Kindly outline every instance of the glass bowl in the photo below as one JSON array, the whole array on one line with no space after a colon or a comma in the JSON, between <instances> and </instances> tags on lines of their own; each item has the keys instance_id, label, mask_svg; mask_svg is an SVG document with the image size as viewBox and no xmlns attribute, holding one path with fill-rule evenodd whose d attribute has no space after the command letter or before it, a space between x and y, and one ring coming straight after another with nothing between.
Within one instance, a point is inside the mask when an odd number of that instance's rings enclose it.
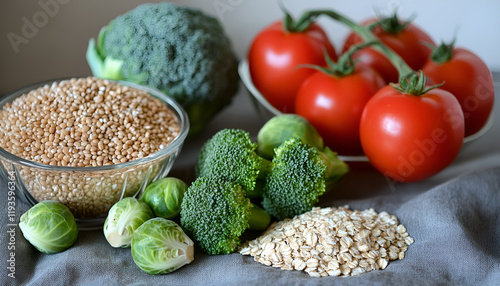
<instances>
[{"instance_id":1,"label":"glass bowl","mask_svg":"<svg viewBox=\"0 0 500 286\"><path fill-rule=\"evenodd\" d=\"M182 107L172 99L157 90L127 82L117 81L119 84L147 91L151 95L161 100L174 114L179 125L179 133L169 144L162 149L145 157L123 163L104 166L88 167L75 167L53 166L32 161L14 155L0 147L0 173L5 181L13 181L20 197L25 199L31 206L40 201L54 199L59 201L68 206L74 215L80 229L93 229L102 227L108 212L112 205L124 197L139 196L148 184L167 175L180 152L189 130L189 121L186 113ZM2 110L5 104L36 88L66 79L60 79L41 82L17 90L5 96L0 102L0 110Z\"/></svg>"},{"instance_id":2,"label":"glass bowl","mask_svg":"<svg viewBox=\"0 0 500 286\"><path fill-rule=\"evenodd\" d=\"M256 108L258 114L262 120L266 121L270 119L271 117L282 114L282 112L272 106L253 84L249 69L248 63L249 62L245 59L239 62L238 71L241 79L244 85L249 92L253 103ZM494 110L492 110L489 116L488 120L481 130L471 135L464 138L464 147L468 143L473 141L484 135L491 127L494 121ZM369 162L368 158L364 155L356 156L347 156L339 154L338 158L346 162Z\"/></svg>"}]
</instances>

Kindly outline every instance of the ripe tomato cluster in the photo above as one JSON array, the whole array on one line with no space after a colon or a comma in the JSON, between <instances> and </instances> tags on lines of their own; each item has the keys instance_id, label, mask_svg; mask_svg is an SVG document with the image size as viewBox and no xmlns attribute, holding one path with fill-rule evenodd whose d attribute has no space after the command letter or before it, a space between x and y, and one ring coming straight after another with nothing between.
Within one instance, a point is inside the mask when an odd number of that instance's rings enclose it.
<instances>
[{"instance_id":1,"label":"ripe tomato cluster","mask_svg":"<svg viewBox=\"0 0 500 286\"><path fill-rule=\"evenodd\" d=\"M436 174L451 163L458 155L465 137L478 132L486 123L493 107L494 95L492 75L485 63L470 50L455 47L454 43L436 46L430 35L410 21L401 21L396 15L381 19L368 19L358 24L335 11L308 11L294 24L287 13L284 21L275 22L258 33L251 44L248 57L251 78L255 86L273 106L285 113L297 113L311 122L322 136L326 145L341 155L365 155L373 166L383 174L397 181L406 182L421 180ZM314 21L305 21L307 15L314 20L323 13L350 26L353 32L346 37L341 54L336 53L334 46L321 26ZM375 42L367 43L371 38Z\"/></svg>"},{"instance_id":2,"label":"ripe tomato cluster","mask_svg":"<svg viewBox=\"0 0 500 286\"><path fill-rule=\"evenodd\" d=\"M301 32L289 32L284 29L283 21L277 21L261 31L254 41L250 48L248 56L250 73L254 84L259 90L264 95L271 105L284 112L289 113L293 113L295 109L295 95L302 82L313 72L313 70L304 68L297 68L302 64L325 65L324 50L335 60L337 57L335 50L323 29L316 23L311 24L307 29Z\"/></svg>"}]
</instances>

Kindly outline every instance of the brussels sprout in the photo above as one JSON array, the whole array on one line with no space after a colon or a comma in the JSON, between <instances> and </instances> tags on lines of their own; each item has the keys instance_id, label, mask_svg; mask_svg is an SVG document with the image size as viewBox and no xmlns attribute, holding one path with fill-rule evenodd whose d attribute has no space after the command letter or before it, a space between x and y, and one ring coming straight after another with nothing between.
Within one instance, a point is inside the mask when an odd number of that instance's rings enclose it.
<instances>
[{"instance_id":1,"label":"brussels sprout","mask_svg":"<svg viewBox=\"0 0 500 286\"><path fill-rule=\"evenodd\" d=\"M109 244L113 247L129 247L131 243L133 232L146 221L154 217L153 213L149 206L144 202L132 197L126 197L113 205L109 211L103 227L104 234Z\"/></svg>"},{"instance_id":2,"label":"brussels sprout","mask_svg":"<svg viewBox=\"0 0 500 286\"><path fill-rule=\"evenodd\" d=\"M283 143L283 142L292 137L299 137L305 143L320 150L325 146L322 138L313 125L307 119L295 114L282 114L274 117L267 121L259 131L257 137L257 153L261 156L267 159L271 159L274 155L274 149Z\"/></svg>"},{"instance_id":3,"label":"brussels sprout","mask_svg":"<svg viewBox=\"0 0 500 286\"><path fill-rule=\"evenodd\" d=\"M151 208L156 216L166 218L168 219L176 217L180 212L182 199L188 187L186 183L179 179L171 177L166 177L156 181L147 186L141 197L141 200L147 203Z\"/></svg>"},{"instance_id":4,"label":"brussels sprout","mask_svg":"<svg viewBox=\"0 0 500 286\"><path fill-rule=\"evenodd\" d=\"M68 207L58 201L52 200L40 202L31 208L21 216L19 226L24 236L35 248L44 253L51 254L60 252L70 247L76 241L78 234L78 230L75 219Z\"/></svg>"},{"instance_id":5,"label":"brussels sprout","mask_svg":"<svg viewBox=\"0 0 500 286\"><path fill-rule=\"evenodd\" d=\"M193 261L194 257L194 250L193 241L187 236L179 225L172 221L161 217L157 217L149 220L143 224L134 232L131 247L132 256L134 261L140 269L149 274L160 274L169 273Z\"/></svg>"}]
</instances>

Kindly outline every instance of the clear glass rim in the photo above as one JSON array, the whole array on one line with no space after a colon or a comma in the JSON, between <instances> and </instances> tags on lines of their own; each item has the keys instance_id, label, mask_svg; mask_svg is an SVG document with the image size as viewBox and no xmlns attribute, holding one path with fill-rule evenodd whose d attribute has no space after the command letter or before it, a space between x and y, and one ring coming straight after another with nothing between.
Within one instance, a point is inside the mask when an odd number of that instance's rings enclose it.
<instances>
[{"instance_id":1,"label":"clear glass rim","mask_svg":"<svg viewBox=\"0 0 500 286\"><path fill-rule=\"evenodd\" d=\"M0 147L0 157L13 163L19 164L28 167L41 169L49 171L62 171L69 172L74 171L78 172L87 171L91 172L124 169L149 163L161 158L168 156L180 149L188 134L190 125L187 114L181 105L167 95L156 89L137 84L131 82L110 80L106 80L146 91L153 96L159 99L167 105L175 114L178 120L180 131L178 135L164 148L154 153L142 158L122 163L103 166L76 167L66 166L57 166L49 165L29 160L15 155ZM65 80L69 80L73 78L87 78L85 77L69 77L42 81L26 86L11 92L3 97L0 101L0 109L8 102L11 102L16 98L36 88L49 84Z\"/></svg>"}]
</instances>

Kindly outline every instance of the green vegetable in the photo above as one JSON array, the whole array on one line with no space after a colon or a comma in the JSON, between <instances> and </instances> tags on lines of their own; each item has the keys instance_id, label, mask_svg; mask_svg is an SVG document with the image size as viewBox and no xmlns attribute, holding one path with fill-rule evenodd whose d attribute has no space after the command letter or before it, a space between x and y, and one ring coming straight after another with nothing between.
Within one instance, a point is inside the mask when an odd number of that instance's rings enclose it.
<instances>
[{"instance_id":1,"label":"green vegetable","mask_svg":"<svg viewBox=\"0 0 500 286\"><path fill-rule=\"evenodd\" d=\"M109 211L103 227L104 234L109 244L113 247L130 247L131 242L134 231L146 221L154 217L153 212L147 204L133 197L126 197L114 204Z\"/></svg>"},{"instance_id":2,"label":"green vegetable","mask_svg":"<svg viewBox=\"0 0 500 286\"><path fill-rule=\"evenodd\" d=\"M166 93L182 105L188 114L191 128L190 135L199 133L218 112L229 104L239 85L239 79L237 71L237 59L231 48L231 44L220 23L216 18L206 15L202 11L165 2L143 4L114 19L100 31L97 40L91 39L87 51L87 61L94 75L98 77L118 80L122 79L155 88Z\"/></svg>"},{"instance_id":3,"label":"green vegetable","mask_svg":"<svg viewBox=\"0 0 500 286\"><path fill-rule=\"evenodd\" d=\"M276 148L289 138L298 137L305 143L320 150L324 148L323 139L312 124L307 119L295 114L284 114L280 115L277 115L266 122L259 131L257 137L257 153L264 158L271 160L274 156L274 149Z\"/></svg>"},{"instance_id":4,"label":"green vegetable","mask_svg":"<svg viewBox=\"0 0 500 286\"><path fill-rule=\"evenodd\" d=\"M186 183L178 178L171 177L167 177L155 181L146 187L140 199L149 205L149 206L154 212L155 216L167 218L168 219L176 217L180 213L181 204L184 194L188 187Z\"/></svg>"},{"instance_id":5,"label":"green vegetable","mask_svg":"<svg viewBox=\"0 0 500 286\"><path fill-rule=\"evenodd\" d=\"M265 181L262 193L262 207L279 220L290 218L311 210L328 188L342 178L343 175L348 172L348 165L337 158L336 154L326 147L324 151L319 151L305 143L299 138L290 138L275 149L275 155L272 161L272 165Z\"/></svg>"},{"instance_id":6,"label":"green vegetable","mask_svg":"<svg viewBox=\"0 0 500 286\"><path fill-rule=\"evenodd\" d=\"M131 249L133 260L140 269L149 274L162 274L172 272L189 263L194 260L194 249L193 242L184 232L181 227L174 222L164 218L159 217L148 220L144 223L134 232L132 240Z\"/></svg>"},{"instance_id":7,"label":"green vegetable","mask_svg":"<svg viewBox=\"0 0 500 286\"><path fill-rule=\"evenodd\" d=\"M256 186L257 178L267 162L255 153L257 145L251 141L249 133L240 129L223 129L214 134L201 148L195 168L197 176L210 177L219 177L236 183L242 187L249 197L253 197L259 195L253 193Z\"/></svg>"},{"instance_id":8,"label":"green vegetable","mask_svg":"<svg viewBox=\"0 0 500 286\"><path fill-rule=\"evenodd\" d=\"M75 219L68 207L57 201L53 200L43 201L38 203L21 216L19 226L25 238L36 248L41 252L49 254L58 253L72 246L76 240L78 235L78 230Z\"/></svg>"},{"instance_id":9,"label":"green vegetable","mask_svg":"<svg viewBox=\"0 0 500 286\"><path fill-rule=\"evenodd\" d=\"M222 254L226 254L234 252L241 243L240 236L248 229L263 230L270 224L270 215L259 207L251 203L249 199L245 197L244 192L241 186L233 182L225 180L219 177L198 177L191 185L186 193L182 203L181 216L180 220L182 226L193 239L198 242L202 250L211 255Z\"/></svg>"},{"instance_id":10,"label":"green vegetable","mask_svg":"<svg viewBox=\"0 0 500 286\"><path fill-rule=\"evenodd\" d=\"M327 190L331 188L348 172L349 168L347 164L337 158L337 154L328 148L320 149L310 146L297 137L293 137L286 140L274 150L276 154L270 162L256 154L256 144L252 142L248 132L237 129L223 129L218 132L202 146L196 166L197 176L216 177L233 182L241 186L245 192L245 196L253 199L262 197L262 207L278 219L294 216L310 210L318 201L320 196Z\"/></svg>"}]
</instances>

